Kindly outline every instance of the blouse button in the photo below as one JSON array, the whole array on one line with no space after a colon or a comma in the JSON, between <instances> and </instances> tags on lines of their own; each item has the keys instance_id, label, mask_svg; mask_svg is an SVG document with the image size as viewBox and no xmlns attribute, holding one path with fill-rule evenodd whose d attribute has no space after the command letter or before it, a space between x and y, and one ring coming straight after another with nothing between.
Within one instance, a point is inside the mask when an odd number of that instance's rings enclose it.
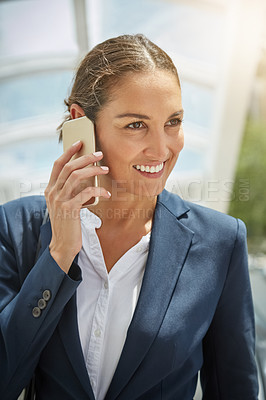
<instances>
[{"instance_id":1,"label":"blouse button","mask_svg":"<svg viewBox=\"0 0 266 400\"><path fill-rule=\"evenodd\" d=\"M94 333L96 337L100 337L101 335L101 331L98 327L98 329L96 329Z\"/></svg>"}]
</instances>

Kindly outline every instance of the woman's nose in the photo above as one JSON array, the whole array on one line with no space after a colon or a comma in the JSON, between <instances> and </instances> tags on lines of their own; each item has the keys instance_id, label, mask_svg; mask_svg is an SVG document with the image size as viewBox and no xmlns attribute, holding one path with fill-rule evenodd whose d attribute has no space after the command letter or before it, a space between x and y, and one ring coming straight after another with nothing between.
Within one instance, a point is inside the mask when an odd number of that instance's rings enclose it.
<instances>
[{"instance_id":1,"label":"woman's nose","mask_svg":"<svg viewBox=\"0 0 266 400\"><path fill-rule=\"evenodd\" d=\"M149 158L150 160L159 161L165 161L168 157L169 151L167 143L167 138L164 132L158 132L155 134L151 134L148 139L145 150L144 151L145 156Z\"/></svg>"}]
</instances>

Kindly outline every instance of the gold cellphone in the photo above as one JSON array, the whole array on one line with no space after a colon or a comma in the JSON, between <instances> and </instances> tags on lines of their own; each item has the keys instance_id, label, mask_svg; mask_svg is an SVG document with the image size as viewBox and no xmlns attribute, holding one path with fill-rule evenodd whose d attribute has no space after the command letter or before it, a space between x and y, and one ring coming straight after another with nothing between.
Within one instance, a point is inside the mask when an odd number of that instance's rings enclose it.
<instances>
[{"instance_id":1,"label":"gold cellphone","mask_svg":"<svg viewBox=\"0 0 266 400\"><path fill-rule=\"evenodd\" d=\"M73 144L79 140L83 143L81 150L72 157L73 160L81 156L95 152L96 150L94 125L92 121L85 116L78 118L69 120L64 123L62 127L63 147L64 153ZM82 209L90 205L95 205L99 202L99 197L93 197L87 202L82 205ZM98 179L96 175L90 179L91 181L90 185L97 187L98 185ZM88 166L97 165L97 163L93 163Z\"/></svg>"}]
</instances>

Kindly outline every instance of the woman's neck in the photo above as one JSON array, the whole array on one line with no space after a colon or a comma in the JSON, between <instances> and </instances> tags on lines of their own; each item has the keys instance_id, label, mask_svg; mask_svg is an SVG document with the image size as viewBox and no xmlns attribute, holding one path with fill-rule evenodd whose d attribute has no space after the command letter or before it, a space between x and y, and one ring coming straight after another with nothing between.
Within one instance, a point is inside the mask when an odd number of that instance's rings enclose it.
<instances>
[{"instance_id":1,"label":"woman's neck","mask_svg":"<svg viewBox=\"0 0 266 400\"><path fill-rule=\"evenodd\" d=\"M114 227L117 229L145 229L147 234L151 230L151 225L157 200L157 196L149 197L143 197L139 198L138 196L129 193L124 193L119 196L114 196L109 199L99 198L99 204L87 208L101 218L103 227L111 229Z\"/></svg>"}]
</instances>

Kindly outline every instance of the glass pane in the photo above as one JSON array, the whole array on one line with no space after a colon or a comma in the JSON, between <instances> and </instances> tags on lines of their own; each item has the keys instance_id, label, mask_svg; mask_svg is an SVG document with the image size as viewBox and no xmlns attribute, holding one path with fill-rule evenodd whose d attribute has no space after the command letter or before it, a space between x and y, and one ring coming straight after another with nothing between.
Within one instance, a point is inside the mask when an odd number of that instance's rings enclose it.
<instances>
[{"instance_id":1,"label":"glass pane","mask_svg":"<svg viewBox=\"0 0 266 400\"><path fill-rule=\"evenodd\" d=\"M34 176L38 176L39 172L43 172L51 171L54 162L62 153L62 144L58 142L58 138L55 134L54 138L49 137L45 139L25 140L5 146L1 146L0 155L0 174L3 179L15 178L19 179L22 177L30 181Z\"/></svg>"},{"instance_id":2,"label":"glass pane","mask_svg":"<svg viewBox=\"0 0 266 400\"><path fill-rule=\"evenodd\" d=\"M78 51L75 39L74 14L71 0L54 0L48 2L44 0L34 0L23 1L20 0L16 1L8 1L0 3L0 57L10 57L15 56L17 57L34 56L45 53L54 53L58 56L58 52L71 53Z\"/></svg>"},{"instance_id":3,"label":"glass pane","mask_svg":"<svg viewBox=\"0 0 266 400\"><path fill-rule=\"evenodd\" d=\"M192 201L201 201L203 194L203 186L204 182L202 178L204 175L205 154L203 150L202 152L192 149L184 148L180 154L178 161L167 181L166 187L168 190L178 194L183 198Z\"/></svg>"},{"instance_id":4,"label":"glass pane","mask_svg":"<svg viewBox=\"0 0 266 400\"><path fill-rule=\"evenodd\" d=\"M52 72L28 75L0 82L0 105L1 109L0 118L0 123L1 123L47 114L56 113L58 112L63 114L64 110L64 100L68 93L68 89L71 85L73 73L72 71Z\"/></svg>"},{"instance_id":5,"label":"glass pane","mask_svg":"<svg viewBox=\"0 0 266 400\"><path fill-rule=\"evenodd\" d=\"M208 130L211 130L214 107L215 93L213 89L189 82L185 81L181 81L182 95L182 100L184 111L184 120L197 125Z\"/></svg>"},{"instance_id":6,"label":"glass pane","mask_svg":"<svg viewBox=\"0 0 266 400\"><path fill-rule=\"evenodd\" d=\"M124 33L143 33L158 44L165 50L171 54L177 54L203 62L218 65L221 55L221 49L225 26L224 14L214 8L200 7L195 6L195 3L186 5L171 1L159 0L135 0L130 2L122 0L102 0L102 10L104 10L102 18L102 36L101 40Z\"/></svg>"},{"instance_id":7,"label":"glass pane","mask_svg":"<svg viewBox=\"0 0 266 400\"><path fill-rule=\"evenodd\" d=\"M184 171L188 172L191 171L195 171L199 174L203 172L204 168L204 161L205 163L204 156L204 152L202 152L195 150L184 148L181 152L178 159L177 163L172 172L173 175Z\"/></svg>"}]
</instances>

